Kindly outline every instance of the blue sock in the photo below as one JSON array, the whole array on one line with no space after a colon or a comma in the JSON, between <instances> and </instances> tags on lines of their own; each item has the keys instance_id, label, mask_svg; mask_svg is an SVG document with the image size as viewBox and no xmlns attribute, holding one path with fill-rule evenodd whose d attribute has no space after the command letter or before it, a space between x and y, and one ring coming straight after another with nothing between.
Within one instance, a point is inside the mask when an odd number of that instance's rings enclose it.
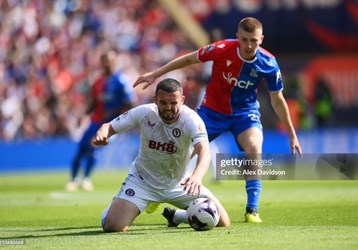
<instances>
[{"instance_id":1,"label":"blue sock","mask_svg":"<svg viewBox=\"0 0 358 250\"><path fill-rule=\"evenodd\" d=\"M262 188L262 184L261 180L250 180L246 181L247 202L246 209L248 213L248 210L255 210L257 213L258 209L258 206L261 192Z\"/></svg>"}]
</instances>

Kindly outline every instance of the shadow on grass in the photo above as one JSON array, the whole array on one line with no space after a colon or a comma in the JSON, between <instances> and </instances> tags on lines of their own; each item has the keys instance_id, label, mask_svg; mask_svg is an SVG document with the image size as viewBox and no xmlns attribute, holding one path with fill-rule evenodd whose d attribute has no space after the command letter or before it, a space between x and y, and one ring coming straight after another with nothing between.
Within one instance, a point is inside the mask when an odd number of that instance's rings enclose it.
<instances>
[{"instance_id":1,"label":"shadow on grass","mask_svg":"<svg viewBox=\"0 0 358 250\"><path fill-rule=\"evenodd\" d=\"M98 228L98 226L87 226L83 227L69 227L55 228L55 227L39 229L22 229L20 230L15 228L9 229L3 229L0 231L7 232L42 232L59 231L68 230L85 229ZM0 238L1 240L1 236Z\"/></svg>"},{"instance_id":2,"label":"shadow on grass","mask_svg":"<svg viewBox=\"0 0 358 250\"><path fill-rule=\"evenodd\" d=\"M0 237L0 240L10 240L21 239L42 238L68 236L86 236L103 234L103 230L99 227L97 226L95 227L76 227L56 228L42 229L30 230L32 229L26 230L21 231L19 232L24 232L24 234L23 235L4 237ZM60 232L58 231L71 231L69 232L57 233L55 232ZM50 234L42 234L45 232L53 232ZM94 229L98 228L97 229L99 230L92 230ZM73 230L77 230L74 233ZM18 231L13 231L18 233L19 231Z\"/></svg>"},{"instance_id":3,"label":"shadow on grass","mask_svg":"<svg viewBox=\"0 0 358 250\"><path fill-rule=\"evenodd\" d=\"M190 233L195 231L189 226L186 226L174 228L169 228L165 225L161 224L133 224L127 232L121 233L115 232L107 233L103 232L102 228L97 226L73 227L51 228L22 230L20 231L16 230L7 231L10 232L17 232L15 233L23 232L23 235L5 237L1 236L0 240L14 240L35 239L42 238L61 237L84 236L107 235L115 235L132 236L150 234L161 234L166 233L170 234L175 233L181 233L186 232ZM53 232L50 234L43 234L47 232ZM70 231L68 232L62 232L64 231ZM5 229L1 231L6 231Z\"/></svg>"}]
</instances>

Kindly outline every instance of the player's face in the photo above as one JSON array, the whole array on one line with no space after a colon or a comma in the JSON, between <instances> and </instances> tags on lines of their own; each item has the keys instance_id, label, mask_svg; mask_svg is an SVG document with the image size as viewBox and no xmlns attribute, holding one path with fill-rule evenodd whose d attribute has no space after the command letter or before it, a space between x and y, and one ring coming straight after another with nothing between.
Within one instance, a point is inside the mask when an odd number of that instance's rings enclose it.
<instances>
[{"instance_id":1,"label":"player's face","mask_svg":"<svg viewBox=\"0 0 358 250\"><path fill-rule=\"evenodd\" d=\"M263 40L262 30L256 30L253 32L247 32L241 29L240 29L238 33L236 34L238 40L240 44L240 49L239 49L241 57L242 57L247 60L251 60L255 58L257 51Z\"/></svg>"},{"instance_id":2,"label":"player's face","mask_svg":"<svg viewBox=\"0 0 358 250\"><path fill-rule=\"evenodd\" d=\"M116 55L114 51L113 53L112 51L104 55L102 55L101 59L101 63L104 74L108 76L111 75L112 71L112 70L115 66Z\"/></svg>"},{"instance_id":3,"label":"player's face","mask_svg":"<svg viewBox=\"0 0 358 250\"><path fill-rule=\"evenodd\" d=\"M169 124L176 122L179 116L179 112L180 108L184 102L185 97L179 92L181 91L176 91L171 93L163 91L164 90L159 90L156 96L154 96L154 101L158 107L159 114L163 121Z\"/></svg>"}]
</instances>

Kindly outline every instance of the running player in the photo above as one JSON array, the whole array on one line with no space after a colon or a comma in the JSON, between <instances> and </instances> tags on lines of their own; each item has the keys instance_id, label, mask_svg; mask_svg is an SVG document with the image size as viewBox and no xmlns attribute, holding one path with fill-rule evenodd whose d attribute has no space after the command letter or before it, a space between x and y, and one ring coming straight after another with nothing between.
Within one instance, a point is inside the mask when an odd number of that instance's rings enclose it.
<instances>
[{"instance_id":1,"label":"running player","mask_svg":"<svg viewBox=\"0 0 358 250\"><path fill-rule=\"evenodd\" d=\"M115 134L139 127L140 131L140 145L139 153L129 170L129 173L119 192L113 199L109 208L105 209L102 215L102 226L105 232L120 232L127 231L129 226L140 213L151 203L169 203L177 207L184 209L188 207L189 203L199 197L208 197L218 205L220 214L219 226L229 226L230 220L227 213L216 197L202 185L202 179L207 171L211 160L208 138L204 123L197 113L183 104L185 99L182 88L179 82L173 79L165 79L157 85L153 103L139 106L125 113L108 123L103 124L97 133L93 143L97 145L107 145L110 137ZM168 226L172 227L186 221L186 211L169 208L165 208L163 215L168 221ZM198 157L196 166L192 174L187 173L187 167L192 151L192 145Z\"/></svg>"},{"instance_id":2,"label":"running player","mask_svg":"<svg viewBox=\"0 0 358 250\"><path fill-rule=\"evenodd\" d=\"M289 113L288 107L282 93L283 84L279 66L274 56L261 47L264 36L261 22L255 18L249 17L241 20L238 27L237 38L219 41L182 56L153 71L140 76L134 84L134 88L143 83L143 89L154 83L157 78L173 70L193 64L213 61L211 82L207 85L205 96L198 112L205 123L210 142L224 132L230 131L236 139L239 148L247 154L259 158L262 151L263 138L262 127L260 120L259 104L257 100L257 88L264 79L269 89L272 106L288 132L292 155L296 150L301 157L301 150ZM245 222L262 222L258 213L259 202L262 186L259 176L245 176L246 182L247 201L245 217Z\"/></svg>"},{"instance_id":3,"label":"running player","mask_svg":"<svg viewBox=\"0 0 358 250\"><path fill-rule=\"evenodd\" d=\"M91 93L92 99L87 112L90 115L91 121L87 129L84 133L78 145L78 148L73 160L71 167L71 180L66 184L65 189L68 191L75 191L81 186L84 190L89 191L93 190L93 185L90 178L95 164L95 149L92 144L92 139L96 132L103 123L111 120L120 113L126 111L132 107L134 99L134 93L130 85L128 80L123 73L119 72L116 68L116 63L117 55L115 51L110 51L101 55L101 61L102 73L98 79L93 84ZM79 177L79 172L81 163L85 164L82 182Z\"/></svg>"}]
</instances>

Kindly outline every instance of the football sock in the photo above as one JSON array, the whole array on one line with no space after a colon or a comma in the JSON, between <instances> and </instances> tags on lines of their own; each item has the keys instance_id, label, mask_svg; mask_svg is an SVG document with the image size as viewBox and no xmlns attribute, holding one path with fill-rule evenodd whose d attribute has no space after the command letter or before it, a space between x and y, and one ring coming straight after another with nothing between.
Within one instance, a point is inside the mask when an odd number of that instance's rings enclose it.
<instances>
[{"instance_id":1,"label":"football sock","mask_svg":"<svg viewBox=\"0 0 358 250\"><path fill-rule=\"evenodd\" d=\"M186 210L179 209L175 211L173 219L173 222L177 224L184 223L188 223L187 221Z\"/></svg>"},{"instance_id":2,"label":"football sock","mask_svg":"<svg viewBox=\"0 0 358 250\"><path fill-rule=\"evenodd\" d=\"M247 201L246 210L253 209L257 212L258 210L258 206L261 192L262 188L262 184L261 180L247 180L246 183Z\"/></svg>"}]
</instances>

